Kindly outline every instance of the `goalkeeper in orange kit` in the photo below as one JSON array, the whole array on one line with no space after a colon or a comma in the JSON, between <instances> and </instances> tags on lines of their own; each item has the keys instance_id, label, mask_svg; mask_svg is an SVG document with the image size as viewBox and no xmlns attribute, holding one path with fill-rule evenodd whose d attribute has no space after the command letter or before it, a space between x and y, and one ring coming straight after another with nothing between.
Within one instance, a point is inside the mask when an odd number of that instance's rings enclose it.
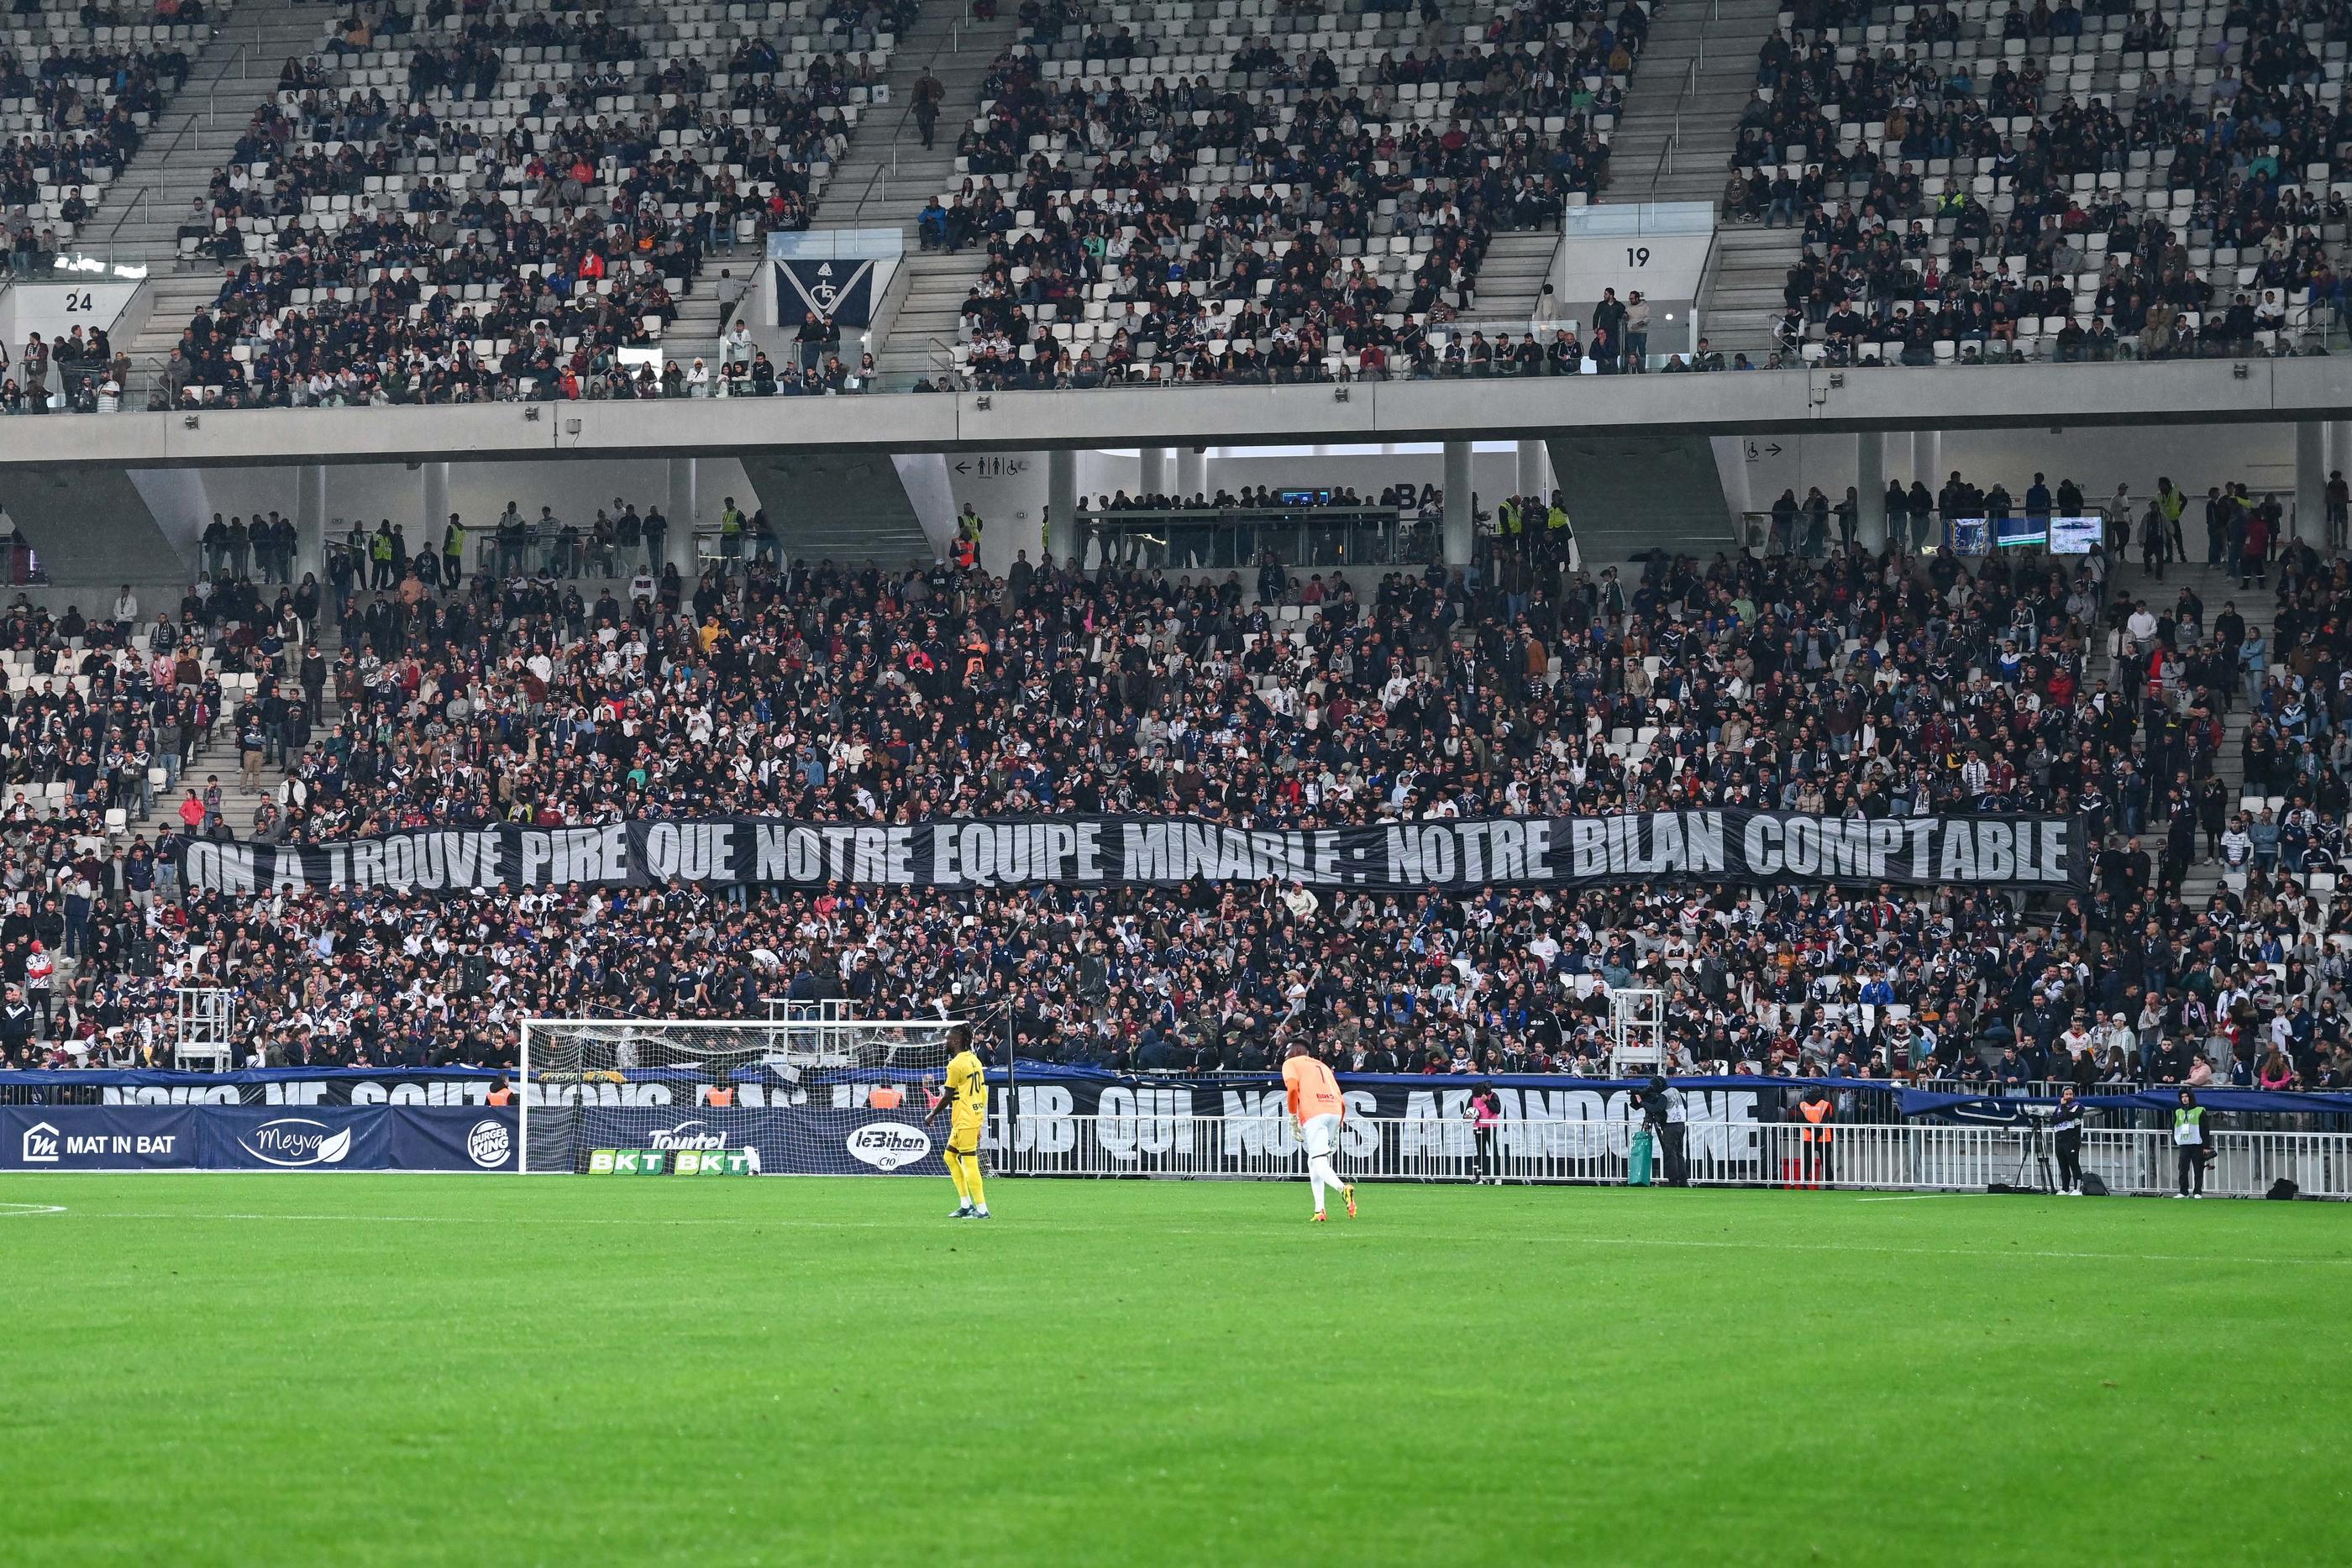
<instances>
[{"instance_id":1,"label":"goalkeeper in orange kit","mask_svg":"<svg viewBox=\"0 0 2352 1568\"><path fill-rule=\"evenodd\" d=\"M984 1062L970 1044L969 1030L959 1026L949 1037L956 1051L948 1065L944 1092L934 1102L925 1120L928 1127L944 1107L950 1112L950 1133L943 1156L961 1203L951 1218L989 1218L979 1153L988 1099Z\"/></svg>"},{"instance_id":2,"label":"goalkeeper in orange kit","mask_svg":"<svg viewBox=\"0 0 2352 1568\"><path fill-rule=\"evenodd\" d=\"M1313 1221L1326 1221L1325 1195L1327 1186L1341 1194L1350 1218L1358 1214L1352 1186L1340 1180L1332 1166L1345 1118L1345 1103L1329 1067L1310 1054L1303 1042L1293 1041L1283 1068L1288 1109L1306 1151L1314 1202Z\"/></svg>"}]
</instances>

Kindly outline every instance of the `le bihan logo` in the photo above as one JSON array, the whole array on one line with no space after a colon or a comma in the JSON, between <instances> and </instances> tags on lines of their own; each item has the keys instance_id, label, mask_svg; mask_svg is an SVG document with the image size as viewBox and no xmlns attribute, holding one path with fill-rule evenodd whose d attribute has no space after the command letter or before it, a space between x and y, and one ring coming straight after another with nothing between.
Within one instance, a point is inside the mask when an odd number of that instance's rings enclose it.
<instances>
[{"instance_id":1,"label":"le bihan logo","mask_svg":"<svg viewBox=\"0 0 2352 1568\"><path fill-rule=\"evenodd\" d=\"M930 1152L931 1141L929 1134L920 1128L900 1123L879 1122L865 1124L847 1136L846 1150L856 1158L887 1173L920 1161Z\"/></svg>"},{"instance_id":2,"label":"le bihan logo","mask_svg":"<svg viewBox=\"0 0 2352 1568\"><path fill-rule=\"evenodd\" d=\"M339 1165L348 1156L353 1134L348 1126L337 1132L321 1122L301 1118L278 1118L260 1124L250 1134L239 1136L238 1143L247 1153L270 1166L289 1168Z\"/></svg>"}]
</instances>

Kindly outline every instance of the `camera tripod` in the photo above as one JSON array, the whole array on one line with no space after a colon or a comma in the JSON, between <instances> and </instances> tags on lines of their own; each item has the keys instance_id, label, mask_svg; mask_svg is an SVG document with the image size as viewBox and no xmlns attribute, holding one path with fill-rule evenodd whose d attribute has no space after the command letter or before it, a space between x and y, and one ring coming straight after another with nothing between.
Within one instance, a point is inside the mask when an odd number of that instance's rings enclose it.
<instances>
[{"instance_id":1,"label":"camera tripod","mask_svg":"<svg viewBox=\"0 0 2352 1568\"><path fill-rule=\"evenodd\" d=\"M2013 1186L2020 1190L2054 1194L2056 1185L2048 1143L2046 1120L2029 1113L2024 1124L2024 1134L2021 1144L2020 1161Z\"/></svg>"}]
</instances>

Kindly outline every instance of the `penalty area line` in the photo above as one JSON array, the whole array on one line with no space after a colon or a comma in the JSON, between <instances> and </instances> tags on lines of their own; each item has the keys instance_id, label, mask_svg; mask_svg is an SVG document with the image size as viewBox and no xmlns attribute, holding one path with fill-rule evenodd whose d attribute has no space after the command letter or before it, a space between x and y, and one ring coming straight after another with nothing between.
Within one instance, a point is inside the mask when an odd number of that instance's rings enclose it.
<instances>
[{"instance_id":1,"label":"penalty area line","mask_svg":"<svg viewBox=\"0 0 2352 1568\"><path fill-rule=\"evenodd\" d=\"M0 1218L60 1214L68 1212L66 1206L7 1202L0 1202Z\"/></svg>"},{"instance_id":2,"label":"penalty area line","mask_svg":"<svg viewBox=\"0 0 2352 1568\"><path fill-rule=\"evenodd\" d=\"M1979 1198L1990 1195L1979 1193L1951 1192L1901 1195L1867 1196L1859 1197L1854 1201L1864 1203L1884 1203L1921 1201L1954 1198Z\"/></svg>"}]
</instances>

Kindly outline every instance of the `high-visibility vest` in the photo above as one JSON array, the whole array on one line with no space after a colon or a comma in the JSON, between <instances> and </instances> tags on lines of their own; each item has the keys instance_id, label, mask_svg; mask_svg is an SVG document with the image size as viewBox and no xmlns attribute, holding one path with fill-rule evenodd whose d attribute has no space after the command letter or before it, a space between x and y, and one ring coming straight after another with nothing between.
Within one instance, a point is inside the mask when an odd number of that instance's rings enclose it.
<instances>
[{"instance_id":1,"label":"high-visibility vest","mask_svg":"<svg viewBox=\"0 0 2352 1568\"><path fill-rule=\"evenodd\" d=\"M488 1097L488 1103L492 1106L506 1106L511 1103L511 1090L503 1087L492 1091Z\"/></svg>"},{"instance_id":2,"label":"high-visibility vest","mask_svg":"<svg viewBox=\"0 0 2352 1568\"><path fill-rule=\"evenodd\" d=\"M904 1102L903 1091L896 1085L884 1084L874 1087L869 1093L869 1104L872 1108L893 1110L900 1108Z\"/></svg>"},{"instance_id":3,"label":"high-visibility vest","mask_svg":"<svg viewBox=\"0 0 2352 1568\"><path fill-rule=\"evenodd\" d=\"M706 1090L704 1102L706 1105L717 1108L730 1108L734 1103L734 1092L731 1086L716 1085Z\"/></svg>"},{"instance_id":4,"label":"high-visibility vest","mask_svg":"<svg viewBox=\"0 0 2352 1568\"><path fill-rule=\"evenodd\" d=\"M1810 1145L1817 1141L1825 1144L1833 1142L1833 1132L1826 1124L1833 1113L1834 1103L1824 1098L1820 1101L1801 1101L1797 1107L1808 1124L1801 1134L1802 1141Z\"/></svg>"}]
</instances>

